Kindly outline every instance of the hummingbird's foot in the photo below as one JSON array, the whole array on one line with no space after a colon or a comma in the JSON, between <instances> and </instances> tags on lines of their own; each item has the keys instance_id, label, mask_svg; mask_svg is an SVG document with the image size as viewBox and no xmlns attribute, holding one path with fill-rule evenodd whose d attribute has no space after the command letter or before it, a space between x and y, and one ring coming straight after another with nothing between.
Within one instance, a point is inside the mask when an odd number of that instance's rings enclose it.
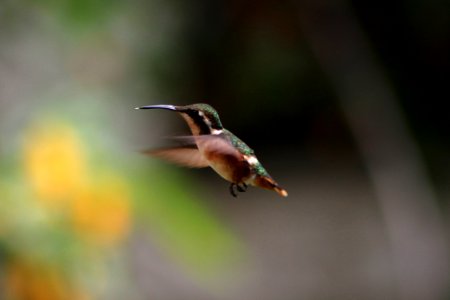
<instances>
[{"instance_id":1,"label":"hummingbird's foot","mask_svg":"<svg viewBox=\"0 0 450 300\"><path fill-rule=\"evenodd\" d=\"M236 191L235 191L234 187L237 186L235 183L231 183L230 187L229 185L229 190L231 194L233 197L237 197Z\"/></svg>"},{"instance_id":2,"label":"hummingbird's foot","mask_svg":"<svg viewBox=\"0 0 450 300\"><path fill-rule=\"evenodd\" d=\"M236 191L241 192L245 192L247 189L247 184L243 183L239 184L233 183L232 182L229 188L230 192L233 197L237 197L237 195Z\"/></svg>"},{"instance_id":3,"label":"hummingbird's foot","mask_svg":"<svg viewBox=\"0 0 450 300\"><path fill-rule=\"evenodd\" d=\"M241 183L241 185L237 184L236 185L237 190L240 192L244 192L246 191L248 186L244 183Z\"/></svg>"}]
</instances>

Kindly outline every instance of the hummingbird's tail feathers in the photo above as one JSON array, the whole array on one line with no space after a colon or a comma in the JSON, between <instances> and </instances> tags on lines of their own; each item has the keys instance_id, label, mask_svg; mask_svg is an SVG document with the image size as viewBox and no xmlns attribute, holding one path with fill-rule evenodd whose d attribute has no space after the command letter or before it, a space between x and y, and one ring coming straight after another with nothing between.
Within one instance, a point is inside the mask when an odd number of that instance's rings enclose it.
<instances>
[{"instance_id":1,"label":"hummingbird's tail feathers","mask_svg":"<svg viewBox=\"0 0 450 300\"><path fill-rule=\"evenodd\" d=\"M137 107L134 109L163 109L175 111L177 110L177 107L173 105L149 105L147 106Z\"/></svg>"},{"instance_id":2,"label":"hummingbird's tail feathers","mask_svg":"<svg viewBox=\"0 0 450 300\"><path fill-rule=\"evenodd\" d=\"M168 148L149 150L141 151L145 154L160 158L162 159L181 166L192 168L202 168L210 166L208 162L202 155L197 148L187 147L176 147L174 148Z\"/></svg>"},{"instance_id":3,"label":"hummingbird's tail feathers","mask_svg":"<svg viewBox=\"0 0 450 300\"><path fill-rule=\"evenodd\" d=\"M287 191L286 190L279 187L274 187L274 189L279 195L283 197L287 197L288 195Z\"/></svg>"},{"instance_id":4,"label":"hummingbird's tail feathers","mask_svg":"<svg viewBox=\"0 0 450 300\"><path fill-rule=\"evenodd\" d=\"M254 181L254 185L265 189L273 190L283 197L287 197L288 195L287 191L280 187L271 177L265 176L258 176Z\"/></svg>"}]
</instances>

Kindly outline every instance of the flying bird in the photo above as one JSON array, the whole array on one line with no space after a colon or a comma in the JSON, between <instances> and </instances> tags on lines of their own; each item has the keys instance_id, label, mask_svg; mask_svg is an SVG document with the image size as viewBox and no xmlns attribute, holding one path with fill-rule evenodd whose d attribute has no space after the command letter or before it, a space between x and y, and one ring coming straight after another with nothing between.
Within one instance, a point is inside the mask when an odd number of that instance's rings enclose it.
<instances>
[{"instance_id":1,"label":"flying bird","mask_svg":"<svg viewBox=\"0 0 450 300\"><path fill-rule=\"evenodd\" d=\"M146 151L145 153L158 157L185 167L198 168L210 167L215 171L223 178L231 183L229 189L232 196L236 197L238 192L246 192L248 185L250 185L274 191L285 198L288 194L286 190L280 187L264 168L255 155L254 151L235 135L223 127L218 114L214 108L207 104L199 104L183 106L165 105L153 105L138 107L135 109L163 109L178 112L184 119L187 123L193 136L177 137L174 138L184 142L183 146Z\"/></svg>"}]
</instances>

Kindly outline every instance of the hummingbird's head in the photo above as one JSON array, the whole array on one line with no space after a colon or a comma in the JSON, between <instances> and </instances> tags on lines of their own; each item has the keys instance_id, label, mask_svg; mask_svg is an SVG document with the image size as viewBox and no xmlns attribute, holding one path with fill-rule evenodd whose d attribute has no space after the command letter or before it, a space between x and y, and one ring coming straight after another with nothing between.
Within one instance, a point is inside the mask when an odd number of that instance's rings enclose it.
<instances>
[{"instance_id":1,"label":"hummingbird's head","mask_svg":"<svg viewBox=\"0 0 450 300\"><path fill-rule=\"evenodd\" d=\"M191 128L194 134L217 134L224 130L218 114L216 110L211 106L207 104L200 103L184 106L178 106L177 111L181 113ZM195 128L195 133L194 131L193 124Z\"/></svg>"},{"instance_id":2,"label":"hummingbird's head","mask_svg":"<svg viewBox=\"0 0 450 300\"><path fill-rule=\"evenodd\" d=\"M218 134L222 132L223 127L220 121L219 115L215 109L211 105L202 103L193 104L184 106L177 106L176 109L187 122L191 130L193 135L210 134Z\"/></svg>"},{"instance_id":3,"label":"hummingbird's head","mask_svg":"<svg viewBox=\"0 0 450 300\"><path fill-rule=\"evenodd\" d=\"M136 109L165 109L169 110L176 111L182 115L182 116L188 124L191 130L194 135L199 135L218 134L222 132L223 128L218 114L216 110L211 106L207 104L200 103L183 106L165 105L152 105L140 107Z\"/></svg>"}]
</instances>

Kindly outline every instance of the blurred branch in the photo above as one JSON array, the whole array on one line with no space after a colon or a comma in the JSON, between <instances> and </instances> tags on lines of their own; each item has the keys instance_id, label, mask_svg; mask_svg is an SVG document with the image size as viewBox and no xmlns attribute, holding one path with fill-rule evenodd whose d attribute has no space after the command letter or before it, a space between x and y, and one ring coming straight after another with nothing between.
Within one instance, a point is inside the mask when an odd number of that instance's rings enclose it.
<instances>
[{"instance_id":1,"label":"blurred branch","mask_svg":"<svg viewBox=\"0 0 450 300\"><path fill-rule=\"evenodd\" d=\"M324 1L318 2L306 1L300 8L300 17L305 33L317 58L330 79L337 93L341 108L347 120L366 165L379 201L390 241L393 258L393 266L401 299L444 299L449 278L448 265L449 260L443 221L439 213L435 196L427 175L416 144L407 127L407 123L392 91L373 55L357 22L343 1L334 4Z\"/></svg>"}]
</instances>

